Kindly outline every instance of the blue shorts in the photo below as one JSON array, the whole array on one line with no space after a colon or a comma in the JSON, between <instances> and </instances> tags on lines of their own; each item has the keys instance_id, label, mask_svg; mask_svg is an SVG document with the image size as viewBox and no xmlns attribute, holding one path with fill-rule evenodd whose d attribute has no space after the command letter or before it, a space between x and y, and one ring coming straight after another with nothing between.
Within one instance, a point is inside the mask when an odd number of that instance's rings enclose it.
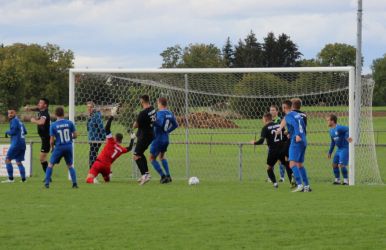
<instances>
[{"instance_id":1,"label":"blue shorts","mask_svg":"<svg viewBox=\"0 0 386 250\"><path fill-rule=\"evenodd\" d=\"M161 153L162 153L166 152L168 147L169 143L168 141L160 141L154 140L151 145L150 148L150 153L155 157L156 157Z\"/></svg>"},{"instance_id":2,"label":"blue shorts","mask_svg":"<svg viewBox=\"0 0 386 250\"><path fill-rule=\"evenodd\" d=\"M17 162L21 162L25 160L25 153L26 149L25 145L24 147L11 146L8 150L7 154L6 159L13 160L15 160Z\"/></svg>"},{"instance_id":3,"label":"blue shorts","mask_svg":"<svg viewBox=\"0 0 386 250\"><path fill-rule=\"evenodd\" d=\"M51 156L50 161L51 164L56 164L60 163L61 158L64 157L65 161L67 165L72 165L73 163L73 149L72 145L68 145L64 146L59 146L55 147Z\"/></svg>"},{"instance_id":4,"label":"blue shorts","mask_svg":"<svg viewBox=\"0 0 386 250\"><path fill-rule=\"evenodd\" d=\"M302 142L297 143L295 142L291 142L289 149L289 161L292 161L302 163L304 162L306 147L306 145Z\"/></svg>"},{"instance_id":5,"label":"blue shorts","mask_svg":"<svg viewBox=\"0 0 386 250\"><path fill-rule=\"evenodd\" d=\"M348 165L349 157L349 150L347 149L338 149L335 154L333 159L333 163L336 164L346 166Z\"/></svg>"}]
</instances>

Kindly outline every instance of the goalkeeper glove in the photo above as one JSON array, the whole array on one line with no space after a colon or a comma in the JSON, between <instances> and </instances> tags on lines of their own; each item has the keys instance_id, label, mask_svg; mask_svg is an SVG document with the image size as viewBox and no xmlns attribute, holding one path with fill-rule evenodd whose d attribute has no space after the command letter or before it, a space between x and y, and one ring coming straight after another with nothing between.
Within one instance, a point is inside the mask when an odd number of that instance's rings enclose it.
<instances>
[{"instance_id":1,"label":"goalkeeper glove","mask_svg":"<svg viewBox=\"0 0 386 250\"><path fill-rule=\"evenodd\" d=\"M131 133L130 136L131 139L135 139L136 138L136 134L135 133Z\"/></svg>"},{"instance_id":2,"label":"goalkeeper glove","mask_svg":"<svg viewBox=\"0 0 386 250\"><path fill-rule=\"evenodd\" d=\"M111 111L111 116L116 116L118 111L118 107L116 106L112 108Z\"/></svg>"}]
</instances>

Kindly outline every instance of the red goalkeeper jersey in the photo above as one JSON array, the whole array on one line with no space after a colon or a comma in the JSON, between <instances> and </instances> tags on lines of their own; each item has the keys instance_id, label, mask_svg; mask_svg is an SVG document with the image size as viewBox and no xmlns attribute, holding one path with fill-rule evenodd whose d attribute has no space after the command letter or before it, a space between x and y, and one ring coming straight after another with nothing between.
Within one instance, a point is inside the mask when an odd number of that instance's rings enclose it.
<instances>
[{"instance_id":1,"label":"red goalkeeper jersey","mask_svg":"<svg viewBox=\"0 0 386 250\"><path fill-rule=\"evenodd\" d=\"M113 162L121 155L128 152L127 148L124 147L118 144L114 139L111 134L106 136L107 139L106 144L103 149L101 153L98 155L97 160L103 163L106 167L110 167Z\"/></svg>"}]
</instances>

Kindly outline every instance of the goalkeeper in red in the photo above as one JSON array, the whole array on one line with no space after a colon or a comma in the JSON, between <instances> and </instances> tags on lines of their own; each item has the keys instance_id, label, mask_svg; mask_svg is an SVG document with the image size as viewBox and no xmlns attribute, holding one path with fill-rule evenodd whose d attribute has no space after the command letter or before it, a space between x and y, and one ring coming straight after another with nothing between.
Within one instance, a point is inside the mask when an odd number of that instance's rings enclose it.
<instances>
[{"instance_id":1,"label":"goalkeeper in red","mask_svg":"<svg viewBox=\"0 0 386 250\"><path fill-rule=\"evenodd\" d=\"M128 147L124 147L121 145L123 138L123 134L118 133L113 137L111 130L111 124L117 111L117 107L114 107L111 112L111 115L108 120L105 127L106 135L106 144L89 171L88 176L87 174L86 182L91 184L94 183L94 179L99 175L97 174L102 174L103 177L106 183L110 181L111 166L115 160L132 149L134 142L135 135L132 134L130 144Z\"/></svg>"}]
</instances>

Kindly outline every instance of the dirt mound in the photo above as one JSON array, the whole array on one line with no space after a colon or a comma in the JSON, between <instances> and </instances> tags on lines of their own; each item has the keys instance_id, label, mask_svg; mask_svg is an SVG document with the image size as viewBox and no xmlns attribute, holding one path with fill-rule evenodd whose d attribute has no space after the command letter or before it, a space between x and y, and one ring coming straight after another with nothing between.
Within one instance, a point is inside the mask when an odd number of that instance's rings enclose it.
<instances>
[{"instance_id":1,"label":"dirt mound","mask_svg":"<svg viewBox=\"0 0 386 250\"><path fill-rule=\"evenodd\" d=\"M188 119L191 128L239 128L233 121L229 120L222 116L218 114L214 114L206 112L197 112L189 114ZM185 117L183 116L177 116L177 120L180 126L183 127L185 126Z\"/></svg>"}]
</instances>

